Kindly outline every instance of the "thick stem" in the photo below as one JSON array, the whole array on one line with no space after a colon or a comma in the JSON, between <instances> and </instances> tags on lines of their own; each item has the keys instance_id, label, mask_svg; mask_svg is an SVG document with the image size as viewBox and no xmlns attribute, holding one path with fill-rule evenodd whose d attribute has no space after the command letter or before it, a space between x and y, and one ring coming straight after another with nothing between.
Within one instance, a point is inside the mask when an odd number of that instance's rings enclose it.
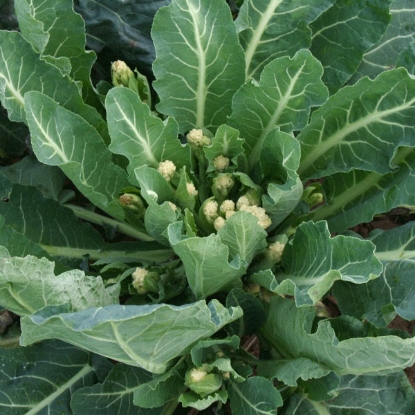
<instances>
[{"instance_id":1,"label":"thick stem","mask_svg":"<svg viewBox=\"0 0 415 415\"><path fill-rule=\"evenodd\" d=\"M135 229L135 228L130 225L123 223L111 218L101 215L97 213L80 207L75 205L67 204L65 206L70 208L78 218L101 226L105 224L115 228L121 233L139 240L149 242L154 241L154 239L148 235Z\"/></svg>"}]
</instances>

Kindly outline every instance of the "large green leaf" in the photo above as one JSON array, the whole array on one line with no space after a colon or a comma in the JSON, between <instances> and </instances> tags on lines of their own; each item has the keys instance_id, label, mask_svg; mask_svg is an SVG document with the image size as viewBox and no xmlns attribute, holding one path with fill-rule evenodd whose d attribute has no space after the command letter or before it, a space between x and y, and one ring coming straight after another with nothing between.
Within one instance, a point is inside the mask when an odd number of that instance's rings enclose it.
<instances>
[{"instance_id":1,"label":"large green leaf","mask_svg":"<svg viewBox=\"0 0 415 415\"><path fill-rule=\"evenodd\" d=\"M360 64L364 53L383 36L390 21L389 7L392 0L386 0L379 2L369 2L365 0L355 0L351 2L347 0L336 0L334 5L310 25L313 32L311 51L324 66L324 74L323 79L333 94L353 75Z\"/></svg>"},{"instance_id":2,"label":"large green leaf","mask_svg":"<svg viewBox=\"0 0 415 415\"><path fill-rule=\"evenodd\" d=\"M233 97L232 106L233 111L229 121L230 125L238 129L245 140L245 145L249 151L262 144L265 137L274 127L279 127L281 131L289 133L295 130L301 130L308 123L310 107L323 104L328 96L327 90L321 80L323 69L320 63L311 54L308 50L303 49L297 52L293 58L286 56L276 59L264 67L258 83L249 82L243 85Z\"/></svg>"},{"instance_id":3,"label":"large green leaf","mask_svg":"<svg viewBox=\"0 0 415 415\"><path fill-rule=\"evenodd\" d=\"M412 415L415 402L415 392L403 372L399 372L385 376L342 376L340 385L336 389L338 395L325 402L320 402L310 399L307 393L298 392L291 395L284 403L284 407L280 409L278 413L284 415L317 415L328 414L335 415L354 414L387 415L391 414L408 415Z\"/></svg>"},{"instance_id":4,"label":"large green leaf","mask_svg":"<svg viewBox=\"0 0 415 415\"><path fill-rule=\"evenodd\" d=\"M332 327L329 318L319 321L315 330L313 326L316 311L314 307L307 307L297 308L292 300L279 297L272 297L267 321L260 330L261 333L274 348L279 358L268 362L268 372L274 370L274 376L279 377L279 366L292 362L292 369L296 369L295 377L308 377L309 365L295 363L297 359L303 360L307 359L325 370L330 370L340 375L384 375L401 371L403 368L411 366L415 361L415 355L414 350L415 338L402 339L393 335L384 335L376 337L367 337L361 323L351 318L338 321L345 326L341 329L346 333L344 340L339 338ZM351 333L357 337L352 337Z\"/></svg>"},{"instance_id":5,"label":"large green leaf","mask_svg":"<svg viewBox=\"0 0 415 415\"><path fill-rule=\"evenodd\" d=\"M110 370L112 365L109 361L101 357L57 341L47 341L25 348L2 349L0 356L0 412L4 415L45 414L56 415L72 415L73 412L70 405L73 394L76 389L102 381Z\"/></svg>"},{"instance_id":6,"label":"large green leaf","mask_svg":"<svg viewBox=\"0 0 415 415\"><path fill-rule=\"evenodd\" d=\"M7 109L10 120L15 121L26 121L26 115L24 109L24 96L27 91L39 91L50 97L69 110L79 114L98 130L104 139L108 139L107 125L95 109L85 104L80 94L78 85L68 77L63 76L59 69L43 60L40 55L33 50L31 45L17 32L0 31L0 99L3 105Z\"/></svg>"},{"instance_id":7,"label":"large green leaf","mask_svg":"<svg viewBox=\"0 0 415 415\"><path fill-rule=\"evenodd\" d=\"M415 129L411 121L415 115L415 79L411 78L404 69L398 69L380 74L374 81L367 78L361 79L356 85L342 89L311 115L311 121L297 137L302 147L302 158L298 174L304 179L322 177L338 172L347 172L353 169L368 170L383 174L388 172L395 166L392 161L398 146L413 145L415 137Z\"/></svg>"},{"instance_id":8,"label":"large green leaf","mask_svg":"<svg viewBox=\"0 0 415 415\"><path fill-rule=\"evenodd\" d=\"M312 2L304 0L245 0L240 10L236 23L241 43L245 51L246 69L246 79L258 78L264 66L276 58L283 56L291 56L299 50L311 46L311 31L307 25L314 20L323 12L332 5L334 0L316 0Z\"/></svg>"},{"instance_id":9,"label":"large green leaf","mask_svg":"<svg viewBox=\"0 0 415 415\"><path fill-rule=\"evenodd\" d=\"M72 396L71 407L75 414L82 415L88 413L88 415L157 415L161 414L163 408L151 410L140 408L133 405L133 395L136 389L152 380L152 375L140 368L118 363L113 368L103 383L96 384L92 386L86 386L77 390Z\"/></svg>"},{"instance_id":10,"label":"large green leaf","mask_svg":"<svg viewBox=\"0 0 415 415\"><path fill-rule=\"evenodd\" d=\"M292 241L285 246L282 257L282 270L275 275L280 284L274 291L280 294L295 295L296 305L314 304L322 298L325 293L329 290L335 281L340 280L352 282L356 284L362 284L379 275L382 270L382 265L374 254L375 247L371 242L341 235L331 238L326 222L311 223L307 222L299 226Z\"/></svg>"},{"instance_id":11,"label":"large green leaf","mask_svg":"<svg viewBox=\"0 0 415 415\"><path fill-rule=\"evenodd\" d=\"M327 203L312 211L310 217L316 221L324 219L328 221L329 229L333 232L341 232L363 222L370 222L376 214L387 212L396 207L404 205L410 206L415 205L415 196L413 190L415 183L415 176L413 168L415 164L415 152L413 148L402 147L398 149L397 155L392 162L400 168L384 175L374 172L355 170L348 173L340 173L327 177L323 184L324 191Z\"/></svg>"},{"instance_id":12,"label":"large green leaf","mask_svg":"<svg viewBox=\"0 0 415 415\"><path fill-rule=\"evenodd\" d=\"M59 166L85 196L98 207L117 218L123 218L124 214L121 206L118 202L118 196L122 188L130 186L125 171L112 162L110 153L97 131L84 119L78 115L62 107L47 96L37 92L30 92L25 95L25 103L27 118L32 137L33 149L38 159L46 164Z\"/></svg>"},{"instance_id":13,"label":"large green leaf","mask_svg":"<svg viewBox=\"0 0 415 415\"><path fill-rule=\"evenodd\" d=\"M393 318L398 315L407 320L415 320L415 284L414 279L415 265L415 261L394 261L386 264L383 272L380 278L369 282L366 286L352 287L346 283L339 283L334 286L332 293L336 297L340 309L342 313L356 317L360 319L366 319L376 326L383 327L390 323Z\"/></svg>"},{"instance_id":14,"label":"large green leaf","mask_svg":"<svg viewBox=\"0 0 415 415\"><path fill-rule=\"evenodd\" d=\"M415 40L415 11L412 0L394 0L390 7L391 21L383 37L372 47L364 54L362 62L351 81L355 81L363 76L367 76L374 78L383 71L393 68L398 64L403 54L408 52L413 60L414 54L413 47Z\"/></svg>"},{"instance_id":15,"label":"large green leaf","mask_svg":"<svg viewBox=\"0 0 415 415\"><path fill-rule=\"evenodd\" d=\"M163 373L176 357L186 354L198 340L211 336L225 325L240 317L242 313L240 309L236 308L226 309L216 300L212 300L208 305L204 300L182 306L173 306L165 304L157 305L129 306L113 305L97 308L90 308L81 312L70 313L68 307L47 307L33 315L24 317L21 321L22 327L21 345L27 345L45 339L56 338L100 354L120 362L139 367L154 373Z\"/></svg>"},{"instance_id":16,"label":"large green leaf","mask_svg":"<svg viewBox=\"0 0 415 415\"><path fill-rule=\"evenodd\" d=\"M32 314L45 306L66 304L70 304L70 310L77 311L92 307L96 307L114 304L118 304L119 286L105 287L101 277L86 276L84 272L79 270L71 270L58 275L54 274L54 263L49 261L45 258L40 259L30 256L24 258L16 257L3 258L0 264L0 304L7 309L21 316Z\"/></svg>"},{"instance_id":17,"label":"large green leaf","mask_svg":"<svg viewBox=\"0 0 415 415\"><path fill-rule=\"evenodd\" d=\"M277 408L282 406L283 401L281 395L270 380L257 376L246 379L248 380L242 383L231 382L230 386L227 389L229 395L232 412L239 415L255 415L259 414L264 415L272 415L276 414Z\"/></svg>"},{"instance_id":18,"label":"large green leaf","mask_svg":"<svg viewBox=\"0 0 415 415\"><path fill-rule=\"evenodd\" d=\"M170 225L167 230L170 243L174 251L181 259L183 263L190 288L197 299L202 299L222 290L228 290L242 285L240 279L247 269L247 264L243 262L238 253L234 257L230 257L230 248L222 242L220 235L212 234L206 237L187 237L182 234L182 222L177 222ZM237 246L232 248L235 252L238 248ZM243 231L240 237L245 238ZM253 248L249 247L248 252Z\"/></svg>"},{"instance_id":19,"label":"large green leaf","mask_svg":"<svg viewBox=\"0 0 415 415\"><path fill-rule=\"evenodd\" d=\"M113 141L110 146L110 151L126 156L130 162L128 168L131 176L134 169L144 166L157 167L161 161L170 160L175 164L177 169L190 164L190 150L188 146L183 146L178 139L178 126L172 117L165 122L155 116L151 115L149 107L141 101L137 94L126 88L114 88L107 93L106 104L109 131Z\"/></svg>"},{"instance_id":20,"label":"large green leaf","mask_svg":"<svg viewBox=\"0 0 415 415\"><path fill-rule=\"evenodd\" d=\"M92 98L95 94L96 104L100 103L93 89L90 79L91 68L96 58L95 52L85 50L86 39L84 22L80 15L73 11L73 0L15 0L15 8L20 30L23 36L44 59L58 67L63 73L71 76L74 80L82 82L84 96L88 99L89 94Z\"/></svg>"},{"instance_id":21,"label":"large green leaf","mask_svg":"<svg viewBox=\"0 0 415 415\"><path fill-rule=\"evenodd\" d=\"M153 68L156 79L154 86L160 98L160 102L157 106L158 110L167 115L173 115L179 124L180 133L194 128L205 128L214 130L220 125L226 123L227 117L230 113L232 96L244 81L244 67L243 52L239 44L234 23L228 5L222 0L212 0L208 2L197 0L174 0L170 6L160 9L155 16L152 32L157 57L154 63Z\"/></svg>"}]
</instances>

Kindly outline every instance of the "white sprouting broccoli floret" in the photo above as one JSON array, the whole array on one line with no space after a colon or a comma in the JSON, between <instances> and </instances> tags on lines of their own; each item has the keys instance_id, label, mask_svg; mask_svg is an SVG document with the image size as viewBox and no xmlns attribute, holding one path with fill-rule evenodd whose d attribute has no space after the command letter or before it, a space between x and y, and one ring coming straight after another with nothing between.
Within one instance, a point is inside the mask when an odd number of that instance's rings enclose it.
<instances>
[{"instance_id":1,"label":"white sprouting broccoli floret","mask_svg":"<svg viewBox=\"0 0 415 415\"><path fill-rule=\"evenodd\" d=\"M234 214L237 212L234 210L233 211L229 210L231 211L226 211L225 214L225 218L228 219Z\"/></svg>"},{"instance_id":2,"label":"white sprouting broccoli floret","mask_svg":"<svg viewBox=\"0 0 415 415\"><path fill-rule=\"evenodd\" d=\"M216 192L222 196L226 196L227 195L234 184L234 180L233 180L231 175L229 174L221 174L223 175L219 175L215 180L214 178L214 183L213 187Z\"/></svg>"},{"instance_id":3,"label":"white sprouting broccoli floret","mask_svg":"<svg viewBox=\"0 0 415 415\"><path fill-rule=\"evenodd\" d=\"M210 200L204 205L203 210L203 212L206 218L206 219L209 223L213 223L214 221L218 216L218 203L214 200Z\"/></svg>"},{"instance_id":4,"label":"white sprouting broccoli floret","mask_svg":"<svg viewBox=\"0 0 415 415\"><path fill-rule=\"evenodd\" d=\"M200 147L206 145L210 145L211 141L210 139L203 134L203 130L199 129L193 129L189 131L189 132L186 136L187 140L189 144L194 146L195 147Z\"/></svg>"},{"instance_id":5,"label":"white sprouting broccoli floret","mask_svg":"<svg viewBox=\"0 0 415 415\"><path fill-rule=\"evenodd\" d=\"M218 231L224 226L226 221L225 220L223 217L219 216L218 216L213 223L213 225L216 231Z\"/></svg>"},{"instance_id":6,"label":"white sprouting broccoli floret","mask_svg":"<svg viewBox=\"0 0 415 415\"><path fill-rule=\"evenodd\" d=\"M113 85L116 86L123 86L128 87L130 82L131 78L135 78L133 72L127 65L124 61L118 60L113 62L111 66L112 77Z\"/></svg>"},{"instance_id":7,"label":"white sprouting broccoli floret","mask_svg":"<svg viewBox=\"0 0 415 415\"><path fill-rule=\"evenodd\" d=\"M247 196L244 195L244 196L239 197L238 201L237 199L236 208L238 210L243 210L241 209L245 206L250 206L250 202Z\"/></svg>"},{"instance_id":8,"label":"white sprouting broccoli floret","mask_svg":"<svg viewBox=\"0 0 415 415\"><path fill-rule=\"evenodd\" d=\"M226 170L229 166L230 164L230 160L229 158L222 155L217 155L213 160L213 165L216 171L222 172Z\"/></svg>"},{"instance_id":9,"label":"white sprouting broccoli floret","mask_svg":"<svg viewBox=\"0 0 415 415\"><path fill-rule=\"evenodd\" d=\"M270 258L271 259L276 262L280 261L282 256L282 254L286 244L277 241L269 245L268 250L268 254Z\"/></svg>"},{"instance_id":10,"label":"white sprouting broccoli floret","mask_svg":"<svg viewBox=\"0 0 415 415\"><path fill-rule=\"evenodd\" d=\"M265 209L261 207L255 206L251 206L243 205L240 210L242 211L246 211L252 214L258 218L258 224L264 229L268 228L271 224L272 223L270 218L269 217L266 213Z\"/></svg>"},{"instance_id":11,"label":"white sprouting broccoli floret","mask_svg":"<svg viewBox=\"0 0 415 415\"><path fill-rule=\"evenodd\" d=\"M187 184L186 182L186 187L187 191L190 196L195 197L198 195L198 191L193 183L189 182Z\"/></svg>"},{"instance_id":12,"label":"white sprouting broccoli floret","mask_svg":"<svg viewBox=\"0 0 415 415\"><path fill-rule=\"evenodd\" d=\"M168 203L174 212L175 211L177 210L177 205L170 201L168 201Z\"/></svg>"},{"instance_id":13,"label":"white sprouting broccoli floret","mask_svg":"<svg viewBox=\"0 0 415 415\"><path fill-rule=\"evenodd\" d=\"M133 281L132 283L133 287L137 290L137 292L141 294L145 294L147 292L144 286L144 282L145 278L149 273L149 271L143 268L139 267L137 267L135 271L132 274Z\"/></svg>"},{"instance_id":14,"label":"white sprouting broccoli floret","mask_svg":"<svg viewBox=\"0 0 415 415\"><path fill-rule=\"evenodd\" d=\"M229 199L225 199L221 204L219 209L221 213L223 213L226 215L227 212L231 211L235 211L235 202Z\"/></svg>"},{"instance_id":15,"label":"white sprouting broccoli floret","mask_svg":"<svg viewBox=\"0 0 415 415\"><path fill-rule=\"evenodd\" d=\"M174 174L176 170L176 166L173 162L169 160L165 160L165 161L160 162L158 166L158 170L163 177L164 177L166 181L170 181Z\"/></svg>"}]
</instances>

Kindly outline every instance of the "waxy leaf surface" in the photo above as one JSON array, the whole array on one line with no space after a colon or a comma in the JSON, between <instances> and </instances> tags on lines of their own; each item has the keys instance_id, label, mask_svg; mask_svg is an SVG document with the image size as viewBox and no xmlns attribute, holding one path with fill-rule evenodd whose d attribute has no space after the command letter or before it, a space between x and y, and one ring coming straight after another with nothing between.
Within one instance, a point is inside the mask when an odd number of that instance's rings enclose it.
<instances>
[{"instance_id":1,"label":"waxy leaf surface","mask_svg":"<svg viewBox=\"0 0 415 415\"><path fill-rule=\"evenodd\" d=\"M28 121L31 132L33 149L38 159L46 164L59 166L85 196L98 207L115 217L120 218L124 216L122 208L118 202L118 195L122 188L130 186L125 171L112 162L110 153L98 132L81 117L64 108L48 97L38 92L30 92L25 97L25 104Z\"/></svg>"},{"instance_id":2,"label":"waxy leaf surface","mask_svg":"<svg viewBox=\"0 0 415 415\"><path fill-rule=\"evenodd\" d=\"M297 137L302 147L302 158L299 170L299 174L302 179L320 177L339 172L346 172L356 169L372 171L382 174L388 173L392 168L396 167L392 161L398 146L413 145L415 138L415 130L412 120L415 115L415 82L403 68L383 73L373 81L367 78L363 78L354 86L344 88L334 95L323 105L313 113L310 122Z\"/></svg>"},{"instance_id":3,"label":"waxy leaf surface","mask_svg":"<svg viewBox=\"0 0 415 415\"><path fill-rule=\"evenodd\" d=\"M129 306L113 305L97 308L93 308L70 314L68 307L47 307L32 315L22 319L22 330L21 345L28 345L43 339L56 338L100 354L107 357L130 365L140 367L153 373L164 373L175 358L187 353L198 340L209 337L219 330L225 325L240 317L242 313L239 309L226 309L216 299L208 304L202 301L182 306L158 305Z\"/></svg>"},{"instance_id":4,"label":"waxy leaf surface","mask_svg":"<svg viewBox=\"0 0 415 415\"><path fill-rule=\"evenodd\" d=\"M392 0L388 0L375 3L364 0L356 0L351 3L347 0L336 0L333 6L310 25L313 32L311 51L324 66L324 74L323 78L331 93L336 92L353 75L360 64L364 53L379 40L385 32L390 20L389 7Z\"/></svg>"},{"instance_id":5,"label":"waxy leaf surface","mask_svg":"<svg viewBox=\"0 0 415 415\"><path fill-rule=\"evenodd\" d=\"M112 364L103 358L58 341L47 341L25 348L2 349L0 356L0 412L5 415L43 414L58 415L72 415L71 399L75 390L103 380L111 368Z\"/></svg>"},{"instance_id":6,"label":"waxy leaf surface","mask_svg":"<svg viewBox=\"0 0 415 415\"><path fill-rule=\"evenodd\" d=\"M275 291L281 294L295 295L296 305L315 304L329 290L335 281L339 280L350 281L356 284L363 284L381 273L382 265L374 254L375 247L371 242L341 235L331 238L325 222L312 223L306 222L299 226L292 241L285 246L281 260L283 269L276 277L280 284Z\"/></svg>"},{"instance_id":7,"label":"waxy leaf surface","mask_svg":"<svg viewBox=\"0 0 415 415\"><path fill-rule=\"evenodd\" d=\"M174 0L170 6L160 9L155 16L152 32L157 57L154 63L153 68L156 79L154 86L160 98L157 108L161 113L174 116L179 125L179 131L183 133L193 128L205 128L215 130L220 125L226 123L227 117L230 113L232 96L244 81L244 67L243 52L239 44L234 24L227 4L221 0L214 0L207 2L200 0Z\"/></svg>"},{"instance_id":8,"label":"waxy leaf surface","mask_svg":"<svg viewBox=\"0 0 415 415\"><path fill-rule=\"evenodd\" d=\"M263 67L274 59L283 56L291 56L299 50L311 46L311 31L307 25L314 20L325 10L333 4L333 0L318 0L311 2L304 0L245 0L241 8L236 23L241 44L245 50L246 70L246 79L258 78Z\"/></svg>"}]
</instances>

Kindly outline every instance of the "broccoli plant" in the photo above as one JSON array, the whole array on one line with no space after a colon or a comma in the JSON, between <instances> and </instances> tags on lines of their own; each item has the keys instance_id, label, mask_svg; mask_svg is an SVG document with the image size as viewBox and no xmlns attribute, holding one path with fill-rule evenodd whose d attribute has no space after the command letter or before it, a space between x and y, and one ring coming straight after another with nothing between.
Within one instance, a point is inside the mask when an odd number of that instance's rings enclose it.
<instances>
[{"instance_id":1,"label":"broccoli plant","mask_svg":"<svg viewBox=\"0 0 415 415\"><path fill-rule=\"evenodd\" d=\"M228 3L224 0L120 1L14 0L19 31L0 31L0 98L4 110L0 115L7 146L0 142L1 169L0 236L0 406L2 414L141 414L232 413L236 415L267 414L411 414L415 405L415 394L403 370L415 364L415 340L412 334L389 327L395 317L415 321L415 223L410 221L393 229L362 236L351 229L399 206L412 213L415 202L415 11L410 0L359 1L337 0L249 0ZM102 72L102 57L110 48L118 57ZM10 143L18 145L19 152L10 152Z\"/></svg>"}]
</instances>

